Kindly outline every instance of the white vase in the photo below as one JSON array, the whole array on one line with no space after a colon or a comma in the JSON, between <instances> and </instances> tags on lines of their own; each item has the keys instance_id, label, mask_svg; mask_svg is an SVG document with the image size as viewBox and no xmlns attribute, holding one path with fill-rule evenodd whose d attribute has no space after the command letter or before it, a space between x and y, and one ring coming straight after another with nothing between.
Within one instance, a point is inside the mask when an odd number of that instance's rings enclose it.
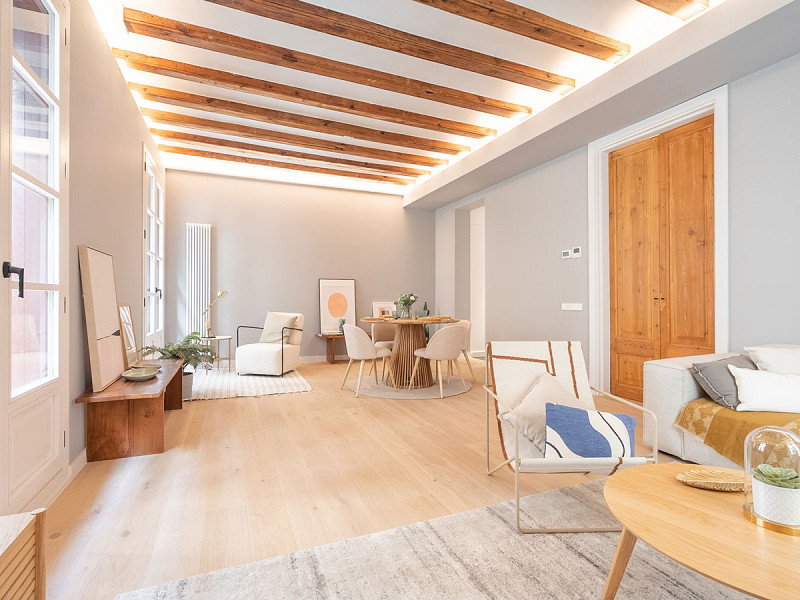
<instances>
[{"instance_id":1,"label":"white vase","mask_svg":"<svg viewBox=\"0 0 800 600\"><path fill-rule=\"evenodd\" d=\"M183 372L182 379L182 400L191 400L192 394L193 372Z\"/></svg>"},{"instance_id":2,"label":"white vase","mask_svg":"<svg viewBox=\"0 0 800 600\"><path fill-rule=\"evenodd\" d=\"M767 484L753 478L752 484L753 504L753 510L760 517L776 523L792 526L800 526L800 489L783 488Z\"/></svg>"}]
</instances>

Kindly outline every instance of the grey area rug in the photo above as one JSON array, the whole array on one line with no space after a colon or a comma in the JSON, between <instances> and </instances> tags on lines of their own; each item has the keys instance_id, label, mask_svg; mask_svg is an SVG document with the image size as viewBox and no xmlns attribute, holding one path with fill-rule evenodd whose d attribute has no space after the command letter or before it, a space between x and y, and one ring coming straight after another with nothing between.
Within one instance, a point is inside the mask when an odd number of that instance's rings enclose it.
<instances>
[{"instance_id":1,"label":"grey area rug","mask_svg":"<svg viewBox=\"0 0 800 600\"><path fill-rule=\"evenodd\" d=\"M310 384L296 371L287 372L283 377L258 375L238 375L234 372L217 369L205 370L200 369L194 374L192 389L192 400L199 400L241 397L255 397L267 395L306 392L312 391Z\"/></svg>"},{"instance_id":2,"label":"grey area rug","mask_svg":"<svg viewBox=\"0 0 800 600\"><path fill-rule=\"evenodd\" d=\"M600 598L618 540L617 533L591 534L523 535L515 530L513 505L509 502L490 506L176 581L117 596L118 600L383 599L538 599L593 600ZM617 595L619 600L714 600L748 598L687 569L640 542L638 542ZM525 518L541 526L607 526L615 523L602 498L602 481L594 481L524 498Z\"/></svg>"},{"instance_id":3,"label":"grey area rug","mask_svg":"<svg viewBox=\"0 0 800 600\"><path fill-rule=\"evenodd\" d=\"M373 376L365 376L362 380L360 395L387 399L433 399L440 398L440 392L438 383L426 388L409 389L405 387L394 388L391 384L381 383L375 384ZM449 384L445 378L442 388L443 396L448 397L455 396L466 393L473 385L470 380L465 379L467 391L459 378L452 378ZM355 392L357 384L357 378L351 379L346 384L348 389Z\"/></svg>"}]
</instances>

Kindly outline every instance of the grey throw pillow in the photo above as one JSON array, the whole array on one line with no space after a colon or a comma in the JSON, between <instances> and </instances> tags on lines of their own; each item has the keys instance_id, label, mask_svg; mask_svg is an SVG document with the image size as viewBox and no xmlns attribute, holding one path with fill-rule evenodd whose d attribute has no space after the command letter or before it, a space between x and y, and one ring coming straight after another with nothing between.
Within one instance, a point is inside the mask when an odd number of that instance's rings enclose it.
<instances>
[{"instance_id":1,"label":"grey throw pillow","mask_svg":"<svg viewBox=\"0 0 800 600\"><path fill-rule=\"evenodd\" d=\"M736 382L729 370L728 365L746 369L757 370L756 364L746 355L739 355L733 357L707 362L693 364L690 370L696 381L712 400L725 407L735 409L739 404Z\"/></svg>"}]
</instances>

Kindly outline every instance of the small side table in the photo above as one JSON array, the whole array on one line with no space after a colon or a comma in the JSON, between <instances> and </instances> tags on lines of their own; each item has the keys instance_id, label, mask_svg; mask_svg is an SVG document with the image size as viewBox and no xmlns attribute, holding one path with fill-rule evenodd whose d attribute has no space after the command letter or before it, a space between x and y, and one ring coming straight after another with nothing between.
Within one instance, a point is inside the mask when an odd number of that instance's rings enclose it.
<instances>
[{"instance_id":1,"label":"small side table","mask_svg":"<svg viewBox=\"0 0 800 600\"><path fill-rule=\"evenodd\" d=\"M317 333L315 337L326 340L327 345L326 352L326 357L327 361L331 364L335 364L335 348L336 340L345 338L343 334L327 334Z\"/></svg>"},{"instance_id":2,"label":"small side table","mask_svg":"<svg viewBox=\"0 0 800 600\"><path fill-rule=\"evenodd\" d=\"M231 344L232 336L224 335L220 335L213 337L201 337L201 339L205 344L209 346L213 343L215 344L216 358L215 362L219 368L221 362L226 361L228 370L229 372L231 369ZM221 342L227 342L227 354L224 356L221 355Z\"/></svg>"}]
</instances>

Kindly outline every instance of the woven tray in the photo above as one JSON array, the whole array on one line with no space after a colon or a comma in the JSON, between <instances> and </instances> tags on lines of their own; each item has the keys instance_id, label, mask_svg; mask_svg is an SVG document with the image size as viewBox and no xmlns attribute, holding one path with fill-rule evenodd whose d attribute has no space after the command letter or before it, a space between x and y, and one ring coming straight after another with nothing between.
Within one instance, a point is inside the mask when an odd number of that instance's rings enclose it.
<instances>
[{"instance_id":1,"label":"woven tray","mask_svg":"<svg viewBox=\"0 0 800 600\"><path fill-rule=\"evenodd\" d=\"M689 486L708 490L732 492L740 491L744 491L744 477L743 473L734 473L706 468L694 469L676 474L676 479L682 483Z\"/></svg>"}]
</instances>

